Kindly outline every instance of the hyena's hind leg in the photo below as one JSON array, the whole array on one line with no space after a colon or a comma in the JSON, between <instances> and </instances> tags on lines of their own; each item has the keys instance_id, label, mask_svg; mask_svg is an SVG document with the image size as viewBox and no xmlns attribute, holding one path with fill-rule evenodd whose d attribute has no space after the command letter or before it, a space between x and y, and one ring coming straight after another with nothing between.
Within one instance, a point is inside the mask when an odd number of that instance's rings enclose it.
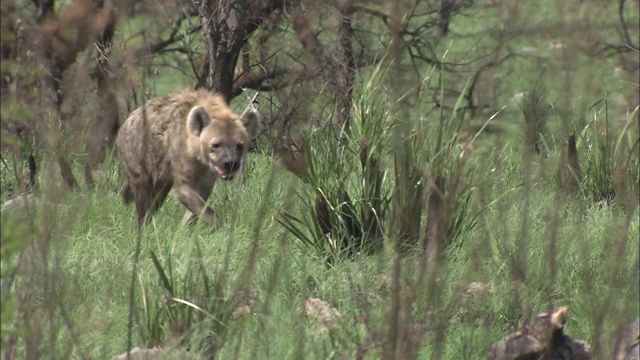
<instances>
[{"instance_id":1,"label":"hyena's hind leg","mask_svg":"<svg viewBox=\"0 0 640 360\"><path fill-rule=\"evenodd\" d=\"M147 185L140 185L139 181L135 187L131 186L129 181L125 180L122 190L122 194L125 204L132 202L135 202L136 211L139 225L141 225L146 221L148 224L157 211L162 205L171 190L171 184L161 187L154 188L150 182L147 182Z\"/></svg>"},{"instance_id":2,"label":"hyena's hind leg","mask_svg":"<svg viewBox=\"0 0 640 360\"><path fill-rule=\"evenodd\" d=\"M147 216L148 216L149 220L157 211L162 205L166 199L172 187L172 183L168 183L161 187L155 187L152 199L151 207L149 212Z\"/></svg>"},{"instance_id":3,"label":"hyena's hind leg","mask_svg":"<svg viewBox=\"0 0 640 360\"><path fill-rule=\"evenodd\" d=\"M152 209L154 196L152 184L151 182L144 179L137 179L134 181L128 180L123 188L123 197L127 203L127 199L131 194L135 205L139 227L141 227L144 223L146 219L148 223L151 219L152 212L149 211Z\"/></svg>"},{"instance_id":4,"label":"hyena's hind leg","mask_svg":"<svg viewBox=\"0 0 640 360\"><path fill-rule=\"evenodd\" d=\"M149 198L149 194L141 193L135 193L134 200L136 209L138 224L140 228L144 224L145 220L148 222L150 221L150 217L147 217L151 202Z\"/></svg>"},{"instance_id":5,"label":"hyena's hind leg","mask_svg":"<svg viewBox=\"0 0 640 360\"><path fill-rule=\"evenodd\" d=\"M95 182L93 178L92 172L92 168L88 161L85 164L84 170L85 182L86 186L91 189L95 189Z\"/></svg>"},{"instance_id":6,"label":"hyena's hind leg","mask_svg":"<svg viewBox=\"0 0 640 360\"><path fill-rule=\"evenodd\" d=\"M134 195L130 186L127 179L125 181L121 190L121 195L125 204L130 204L134 199Z\"/></svg>"}]
</instances>

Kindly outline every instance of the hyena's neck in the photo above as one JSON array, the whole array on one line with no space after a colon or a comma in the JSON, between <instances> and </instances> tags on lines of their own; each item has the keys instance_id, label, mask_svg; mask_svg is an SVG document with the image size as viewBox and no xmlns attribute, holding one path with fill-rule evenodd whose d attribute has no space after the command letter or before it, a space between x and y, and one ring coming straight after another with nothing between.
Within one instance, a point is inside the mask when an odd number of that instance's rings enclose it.
<instances>
[{"instance_id":1,"label":"hyena's neck","mask_svg":"<svg viewBox=\"0 0 640 360\"><path fill-rule=\"evenodd\" d=\"M193 135L189 134L184 144L184 149L177 149L180 151L185 151L188 158L195 159L202 163L206 163L205 155L203 153L200 146L200 141L198 137Z\"/></svg>"}]
</instances>

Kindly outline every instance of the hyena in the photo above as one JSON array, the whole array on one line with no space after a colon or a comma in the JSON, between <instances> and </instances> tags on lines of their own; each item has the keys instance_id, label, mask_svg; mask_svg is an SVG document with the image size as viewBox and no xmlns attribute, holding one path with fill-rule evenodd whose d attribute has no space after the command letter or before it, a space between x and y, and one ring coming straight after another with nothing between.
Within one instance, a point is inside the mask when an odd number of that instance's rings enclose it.
<instances>
[{"instance_id":1,"label":"hyena","mask_svg":"<svg viewBox=\"0 0 640 360\"><path fill-rule=\"evenodd\" d=\"M187 209L184 220L190 222L199 216L208 224L214 220L214 211L206 205L216 179L232 180L246 154L249 143L259 134L260 122L257 112L248 110L239 116L228 107L221 96L202 89L197 90L186 90L152 100L133 112L122 125L116 139L116 148L124 169L125 181L122 192L125 203L135 202L138 222L140 226L161 207L172 187L180 201Z\"/></svg>"}]
</instances>

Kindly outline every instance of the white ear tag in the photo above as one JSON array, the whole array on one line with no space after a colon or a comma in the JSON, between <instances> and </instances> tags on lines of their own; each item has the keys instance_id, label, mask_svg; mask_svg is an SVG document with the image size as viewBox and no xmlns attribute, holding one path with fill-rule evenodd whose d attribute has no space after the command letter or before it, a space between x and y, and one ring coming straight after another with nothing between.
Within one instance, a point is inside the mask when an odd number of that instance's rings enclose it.
<instances>
[{"instance_id":1,"label":"white ear tag","mask_svg":"<svg viewBox=\"0 0 640 360\"><path fill-rule=\"evenodd\" d=\"M248 90L246 88L242 88L242 92L243 91L248 102L248 105L244 112L250 111L254 112L258 115L258 111L257 109L254 105L259 94L259 92L256 92L254 96L250 97Z\"/></svg>"},{"instance_id":2,"label":"white ear tag","mask_svg":"<svg viewBox=\"0 0 640 360\"><path fill-rule=\"evenodd\" d=\"M260 120L260 115L257 109L254 104L260 92L256 92L254 96L250 97L248 90L245 88L241 88L248 102L248 106L244 111L241 117L243 118L249 113L253 113ZM244 182L245 160L244 156L241 161L241 165L239 171L239 181L241 184Z\"/></svg>"}]
</instances>

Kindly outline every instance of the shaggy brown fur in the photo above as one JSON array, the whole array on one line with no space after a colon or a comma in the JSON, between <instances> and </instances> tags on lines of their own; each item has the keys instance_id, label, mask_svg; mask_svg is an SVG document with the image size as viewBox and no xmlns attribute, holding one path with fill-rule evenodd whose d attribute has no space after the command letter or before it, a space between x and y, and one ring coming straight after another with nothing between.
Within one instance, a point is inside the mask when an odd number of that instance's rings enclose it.
<instances>
[{"instance_id":1,"label":"shaggy brown fur","mask_svg":"<svg viewBox=\"0 0 640 360\"><path fill-rule=\"evenodd\" d=\"M152 100L142 107L134 111L121 127L116 140L116 147L124 169L125 181L122 192L125 203L135 202L139 225L152 216L164 202L170 190L174 188L178 199L187 209L184 220L193 220L198 214L208 223L214 221L214 211L205 204L218 177L228 180L232 179L245 155L250 141L258 135L260 123L256 112L247 111L239 117L225 103L222 97L204 90L187 90Z\"/></svg>"}]
</instances>

